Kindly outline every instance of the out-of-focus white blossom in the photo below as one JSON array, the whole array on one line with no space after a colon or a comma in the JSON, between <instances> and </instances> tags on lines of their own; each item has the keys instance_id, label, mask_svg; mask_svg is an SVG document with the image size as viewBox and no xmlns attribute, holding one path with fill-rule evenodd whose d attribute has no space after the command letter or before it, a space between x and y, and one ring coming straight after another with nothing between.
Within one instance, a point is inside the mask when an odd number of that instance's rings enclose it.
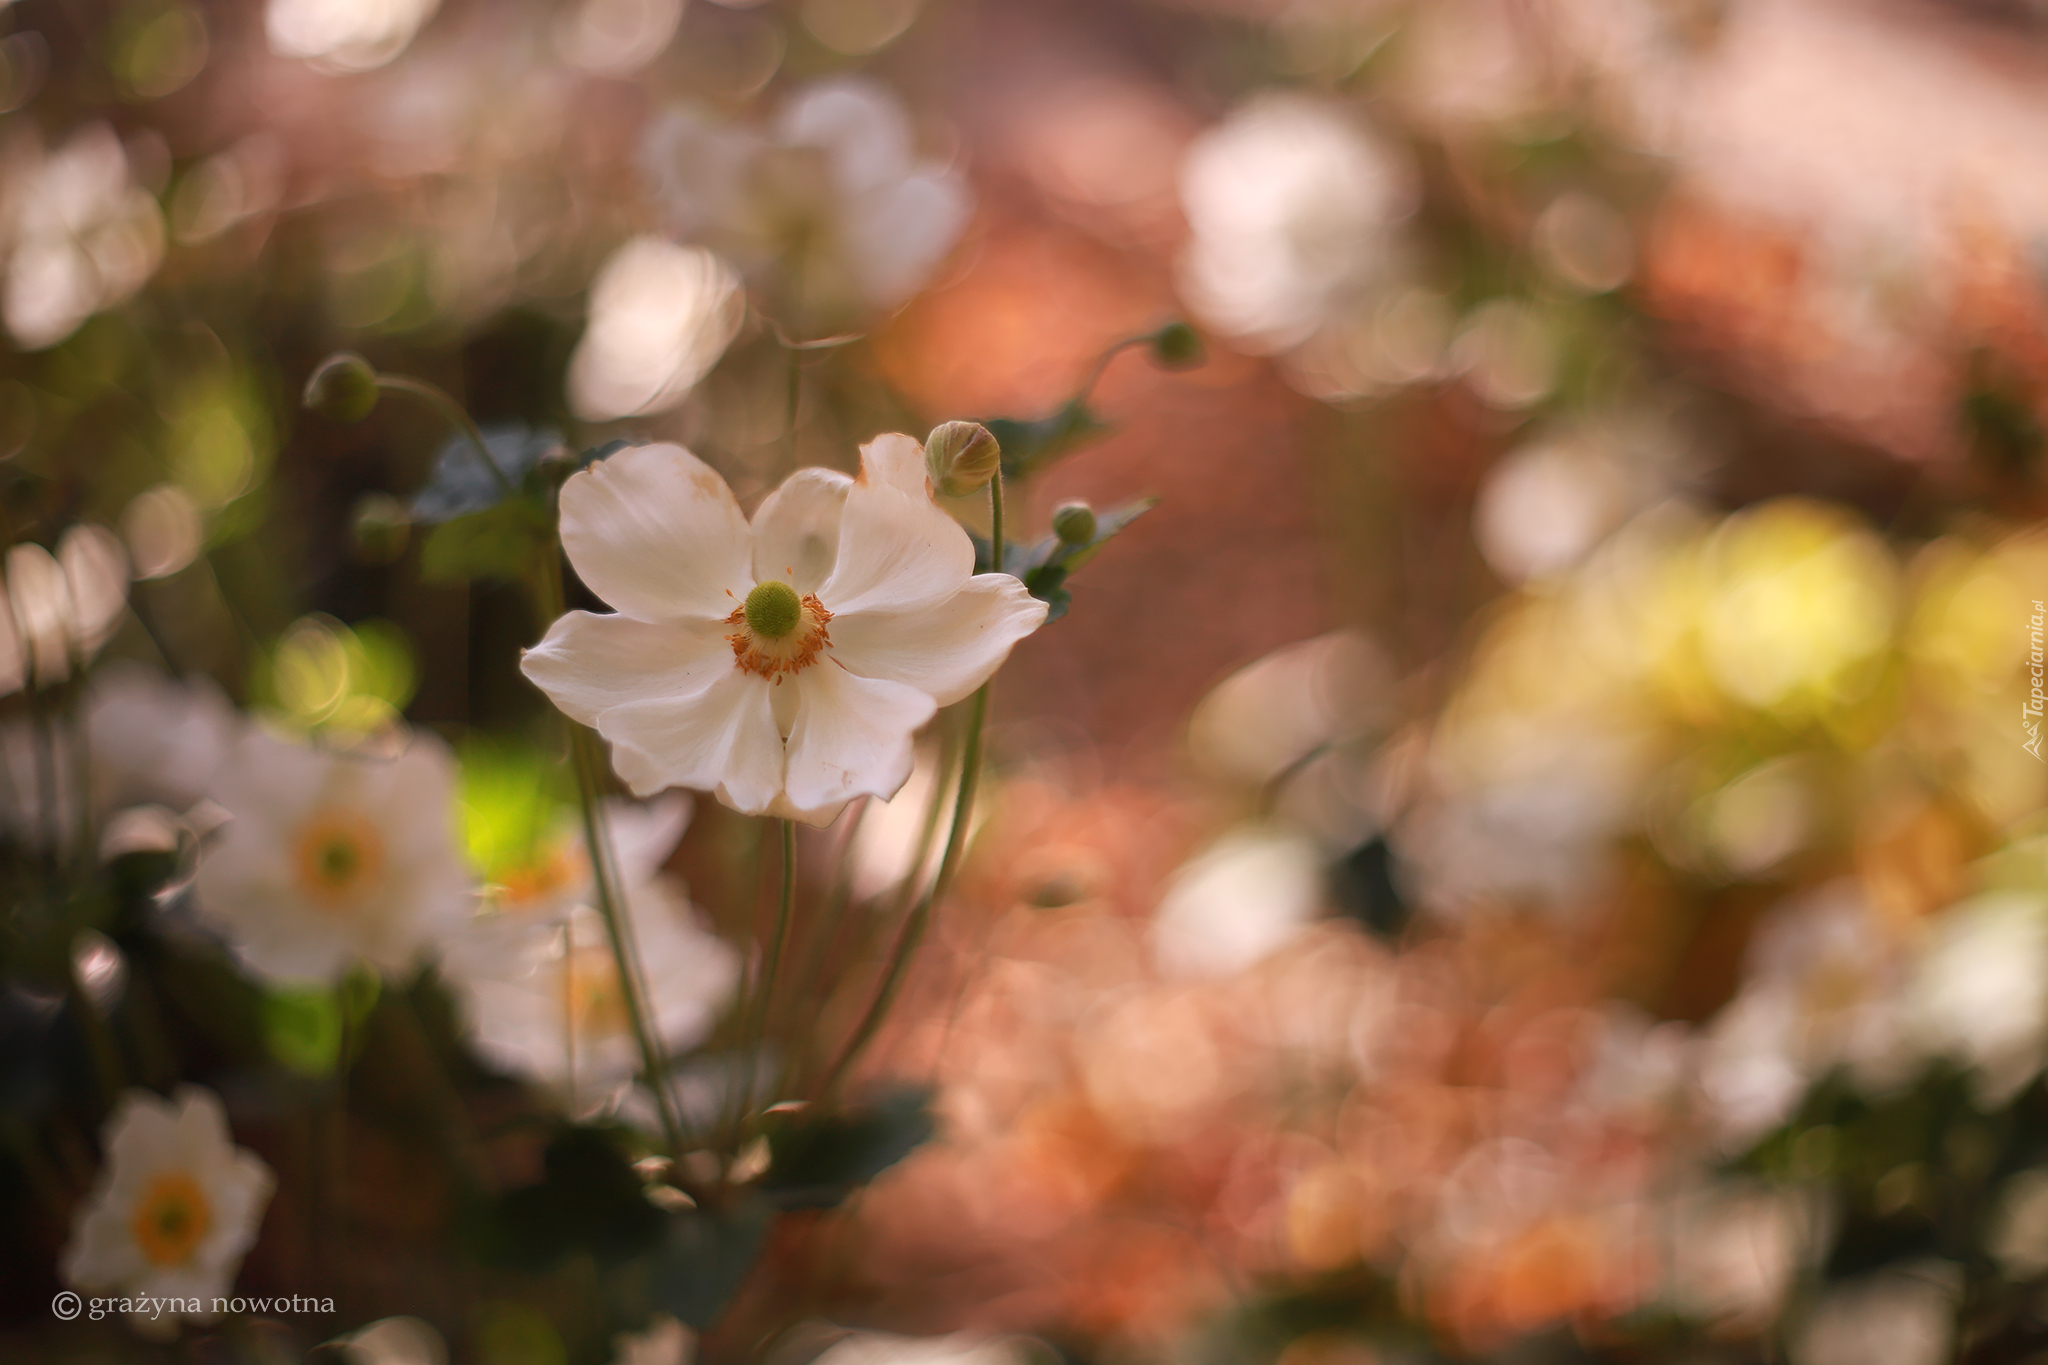
<instances>
[{"instance_id":1,"label":"out-of-focus white blossom","mask_svg":"<svg viewBox=\"0 0 2048 1365\"><path fill-rule=\"evenodd\" d=\"M850 1332L817 1357L815 1365L1019 1365L1027 1357L1014 1340L979 1337L968 1334L920 1338L873 1332Z\"/></svg>"},{"instance_id":2,"label":"out-of-focus white blossom","mask_svg":"<svg viewBox=\"0 0 2048 1365\"><path fill-rule=\"evenodd\" d=\"M1757 1330L1774 1320L1801 1264L1819 1245L1820 1212L1809 1197L1776 1187L1716 1182L1682 1194L1673 1204L1669 1240L1670 1267L1666 1297L1679 1313L1732 1330Z\"/></svg>"},{"instance_id":3,"label":"out-of-focus white blossom","mask_svg":"<svg viewBox=\"0 0 2048 1365\"><path fill-rule=\"evenodd\" d=\"M365 71L385 64L402 52L438 7L439 0L269 0L265 15L265 31L272 51L283 57L303 59L337 71Z\"/></svg>"},{"instance_id":4,"label":"out-of-focus white blossom","mask_svg":"<svg viewBox=\"0 0 2048 1365\"><path fill-rule=\"evenodd\" d=\"M463 999L476 1048L497 1066L568 1090L577 1108L606 1100L640 1065L607 932L594 906L595 892L585 851L575 835L563 829L538 852L532 868L501 876L487 891L482 910L445 942L443 971ZM702 1040L730 1001L739 980L739 956L732 947L700 927L681 889L658 872L688 821L688 800L674 797L640 807L612 801L606 809L619 885L639 955L655 1037L665 1046L681 1051Z\"/></svg>"},{"instance_id":5,"label":"out-of-focus white blossom","mask_svg":"<svg viewBox=\"0 0 2048 1365\"><path fill-rule=\"evenodd\" d=\"M1918 1046L1974 1067L1979 1095L1988 1106L2002 1105L2041 1070L2048 1041L2048 900L2035 893L1995 892L1969 900L1942 913L1907 987L1906 1004Z\"/></svg>"},{"instance_id":6,"label":"out-of-focus white blossom","mask_svg":"<svg viewBox=\"0 0 2048 1365\"><path fill-rule=\"evenodd\" d=\"M69 529L59 542L56 555L29 541L9 547L5 560L4 607L0 614L0 696L31 684L39 688L63 681L94 656L111 635L126 607L129 576L127 556L118 537L102 527L82 523Z\"/></svg>"},{"instance_id":7,"label":"out-of-focus white blossom","mask_svg":"<svg viewBox=\"0 0 2048 1365\"><path fill-rule=\"evenodd\" d=\"M642 148L642 164L678 235L709 244L754 276L774 264L787 290L777 307L797 323L894 309L919 288L958 239L972 204L962 179L941 162L917 159L909 116L892 90L869 80L838 77L795 92L766 130L741 127L690 110L673 111L652 125Z\"/></svg>"},{"instance_id":8,"label":"out-of-focus white blossom","mask_svg":"<svg viewBox=\"0 0 2048 1365\"><path fill-rule=\"evenodd\" d=\"M591 289L588 325L569 362L566 384L571 407L583 420L600 421L659 412L681 401L722 355L744 320L745 302L738 276L712 252L644 235L628 242L604 264Z\"/></svg>"},{"instance_id":9,"label":"out-of-focus white blossom","mask_svg":"<svg viewBox=\"0 0 2048 1365\"><path fill-rule=\"evenodd\" d=\"M1853 884L1839 881L1775 910L1760 925L1749 949L1742 990L1711 1023L1699 1081L1725 1142L1739 1147L1789 1117L1810 1085L1837 1067L1845 1067L1864 1087L1881 1092L1903 1080L1912 1063L1900 1005L1909 963L1903 946L1872 913Z\"/></svg>"},{"instance_id":10,"label":"out-of-focus white blossom","mask_svg":"<svg viewBox=\"0 0 2048 1365\"><path fill-rule=\"evenodd\" d=\"M614 1338L613 1365L692 1365L696 1355L696 1333L669 1314L656 1314L642 1331L635 1333L621 1333Z\"/></svg>"},{"instance_id":11,"label":"out-of-focus white blossom","mask_svg":"<svg viewBox=\"0 0 2048 1365\"><path fill-rule=\"evenodd\" d=\"M104 1164L58 1263L65 1282L87 1293L199 1301L199 1313L131 1313L131 1323L145 1335L172 1336L182 1315L210 1322L212 1299L229 1292L243 1257L254 1240L275 1181L269 1168L250 1151L234 1147L218 1097L201 1087L183 1086L173 1102L134 1088L122 1094L102 1133Z\"/></svg>"},{"instance_id":12,"label":"out-of-focus white blossom","mask_svg":"<svg viewBox=\"0 0 2048 1365\"><path fill-rule=\"evenodd\" d=\"M1276 828L1242 827L1227 834L1179 869L1161 899L1152 928L1153 954L1163 976L1182 978L1222 977L1250 967L1291 940L1312 922L1324 903L1325 858L1315 844L1301 834Z\"/></svg>"},{"instance_id":13,"label":"out-of-focus white blossom","mask_svg":"<svg viewBox=\"0 0 2048 1365\"><path fill-rule=\"evenodd\" d=\"M446 1365L447 1351L439 1332L430 1324L416 1317L400 1316L381 1319L336 1339L331 1344L338 1348L346 1365Z\"/></svg>"},{"instance_id":14,"label":"out-of-focus white blossom","mask_svg":"<svg viewBox=\"0 0 2048 1365\"><path fill-rule=\"evenodd\" d=\"M163 220L154 196L135 181L127 153L111 127L96 123L77 130L60 146L47 154L29 145L23 163L10 172L6 201L6 228L10 251L0 309L10 335L25 349L40 349L63 341L88 317L133 295L152 276L163 254Z\"/></svg>"},{"instance_id":15,"label":"out-of-focus white blossom","mask_svg":"<svg viewBox=\"0 0 2048 1365\"><path fill-rule=\"evenodd\" d=\"M1180 182L1192 239L1179 266L1182 294L1206 323L1264 349L1281 350L1299 344L1335 318L1366 303L1388 280L1396 249L1394 228L1414 207L1413 171L1343 104L1297 93L1267 93L1255 97L1189 145Z\"/></svg>"},{"instance_id":16,"label":"out-of-focus white blossom","mask_svg":"<svg viewBox=\"0 0 2048 1365\"><path fill-rule=\"evenodd\" d=\"M473 897L453 836L455 773L453 759L439 738L418 732L399 756L387 759L292 744L253 727L243 733L215 778L213 798L234 818L198 866L194 900L200 919L221 931L242 961L264 977L289 982L330 981L361 959L395 972L411 968L428 945L446 939L467 916Z\"/></svg>"},{"instance_id":17,"label":"out-of-focus white blossom","mask_svg":"<svg viewBox=\"0 0 2048 1365\"><path fill-rule=\"evenodd\" d=\"M673 37L682 16L683 0L581 0L556 25L557 48L570 64L605 75L624 76L642 68L661 54Z\"/></svg>"},{"instance_id":18,"label":"out-of-focus white blossom","mask_svg":"<svg viewBox=\"0 0 2048 1365\"><path fill-rule=\"evenodd\" d=\"M1385 713L1392 684L1390 667L1374 643L1353 631L1338 631L1277 649L1230 675L1203 698L1189 718L1189 744L1198 760L1219 774L1254 786L1268 783L1324 745L1355 737Z\"/></svg>"},{"instance_id":19,"label":"out-of-focus white blossom","mask_svg":"<svg viewBox=\"0 0 2048 1365\"><path fill-rule=\"evenodd\" d=\"M1960 1275L1950 1263L1928 1262L1906 1268L1890 1270L1832 1287L1812 1309L1799 1331L1792 1350L1793 1365L1939 1365L1949 1359Z\"/></svg>"}]
</instances>

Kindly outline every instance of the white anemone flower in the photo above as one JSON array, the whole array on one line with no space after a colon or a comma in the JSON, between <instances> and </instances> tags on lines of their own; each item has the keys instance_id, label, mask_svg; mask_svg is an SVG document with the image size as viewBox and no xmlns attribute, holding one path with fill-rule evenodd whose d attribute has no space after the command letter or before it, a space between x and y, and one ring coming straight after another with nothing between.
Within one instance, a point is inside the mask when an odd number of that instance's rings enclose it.
<instances>
[{"instance_id":1,"label":"white anemone flower","mask_svg":"<svg viewBox=\"0 0 2048 1365\"><path fill-rule=\"evenodd\" d=\"M498 877L485 894L485 908L447 943L442 969L462 999L476 1049L498 1067L567 1090L573 1102L606 1099L638 1069L639 1058L607 933L593 905L594 887L581 839L565 829L544 844L529 869ZM643 806L606 803L615 868L648 992L653 1033L664 1046L679 1051L701 1042L732 999L741 973L738 951L701 927L680 887L658 872L690 817L687 800L673 798Z\"/></svg>"},{"instance_id":2,"label":"white anemone flower","mask_svg":"<svg viewBox=\"0 0 2048 1365\"><path fill-rule=\"evenodd\" d=\"M241 1261L254 1239L274 1185L273 1173L256 1155L233 1145L220 1101L212 1092L190 1085L180 1088L174 1102L136 1088L123 1092L102 1134L105 1163L60 1259L64 1282L88 1294L114 1293L133 1299L198 1300L204 1310L230 1288ZM132 1313L138 1331L166 1337L176 1329L177 1312ZM207 1321L212 1312L184 1315Z\"/></svg>"},{"instance_id":3,"label":"white anemone flower","mask_svg":"<svg viewBox=\"0 0 2048 1365\"><path fill-rule=\"evenodd\" d=\"M711 252L643 235L630 241L605 262L591 288L588 325L569 362L566 381L571 408L584 420L595 421L656 413L681 402L719 359L736 334L744 317L744 299L738 274Z\"/></svg>"},{"instance_id":4,"label":"white anemone flower","mask_svg":"<svg viewBox=\"0 0 2048 1365\"><path fill-rule=\"evenodd\" d=\"M892 797L913 770L912 735L940 708L973 693L1047 614L1011 574L973 574L974 550L965 532L934 503L917 441L892 433L863 446L859 477L813 467L797 471L763 502L749 525L725 481L688 451L669 443L624 449L569 479L561 493L562 544L580 577L617 614L567 613L523 659L522 669L562 710L610 740L615 768L637 796L677 786L708 790L733 809L828 824L856 796Z\"/></svg>"},{"instance_id":5,"label":"white anemone flower","mask_svg":"<svg viewBox=\"0 0 2048 1365\"><path fill-rule=\"evenodd\" d=\"M896 94L872 80L841 78L816 83L792 95L767 131L743 128L687 111L674 111L653 125L643 146L642 163L679 234L709 243L751 270L778 262L805 310L829 316L850 311L895 309L920 287L959 238L972 202L959 175L941 163L916 159L911 122Z\"/></svg>"},{"instance_id":6,"label":"white anemone flower","mask_svg":"<svg viewBox=\"0 0 2048 1365\"><path fill-rule=\"evenodd\" d=\"M111 127L99 122L79 129L52 153L38 155L18 174L8 196L12 251L0 289L0 318L19 346L34 351L60 343L94 313L127 300L152 277L163 255L163 221L154 196L135 180L127 152Z\"/></svg>"},{"instance_id":7,"label":"white anemone flower","mask_svg":"<svg viewBox=\"0 0 2048 1365\"><path fill-rule=\"evenodd\" d=\"M410 968L426 944L447 937L467 915L474 898L453 837L455 764L443 742L420 733L393 759L292 744L253 727L241 737L215 779L213 799L233 817L220 842L199 862L195 885L197 914L223 933L243 962L265 978L296 982L332 980L360 958L392 972Z\"/></svg>"}]
</instances>

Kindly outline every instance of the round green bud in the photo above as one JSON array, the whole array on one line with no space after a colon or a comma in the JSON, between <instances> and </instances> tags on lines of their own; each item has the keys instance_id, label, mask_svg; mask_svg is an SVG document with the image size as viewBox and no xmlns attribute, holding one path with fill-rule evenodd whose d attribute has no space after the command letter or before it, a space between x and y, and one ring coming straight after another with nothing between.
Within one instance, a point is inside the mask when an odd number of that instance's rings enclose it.
<instances>
[{"instance_id":1,"label":"round green bud","mask_svg":"<svg viewBox=\"0 0 2048 1365\"><path fill-rule=\"evenodd\" d=\"M1156 363L1167 369L1185 369L1200 365L1205 358L1205 349L1199 334L1186 322L1177 321L1163 327L1152 335L1150 345L1152 355Z\"/></svg>"},{"instance_id":2,"label":"round green bud","mask_svg":"<svg viewBox=\"0 0 2048 1365\"><path fill-rule=\"evenodd\" d=\"M313 372L304 390L303 401L307 408L339 422L352 423L362 421L375 408L379 397L375 371L362 357L352 352L338 352L327 359Z\"/></svg>"},{"instance_id":3,"label":"round green bud","mask_svg":"<svg viewBox=\"0 0 2048 1365\"><path fill-rule=\"evenodd\" d=\"M957 497L973 493L986 485L999 469L1001 452L996 438L980 423L950 420L931 431L925 444L927 470L935 489L944 496Z\"/></svg>"},{"instance_id":4,"label":"round green bud","mask_svg":"<svg viewBox=\"0 0 2048 1365\"><path fill-rule=\"evenodd\" d=\"M801 617L801 600L793 588L786 583L771 580L758 583L749 593L744 603L744 619L750 630L759 638L774 640L785 638L795 630Z\"/></svg>"},{"instance_id":5,"label":"round green bud","mask_svg":"<svg viewBox=\"0 0 2048 1365\"><path fill-rule=\"evenodd\" d=\"M380 564L394 562L402 553L409 537L411 518L405 505L391 494L378 492L364 495L354 506L351 521L352 538L357 555L364 562Z\"/></svg>"},{"instance_id":6,"label":"round green bud","mask_svg":"<svg viewBox=\"0 0 2048 1365\"><path fill-rule=\"evenodd\" d=\"M1062 543L1073 546L1083 546L1093 541L1097 532L1098 524L1095 512L1085 501L1070 501L1057 506L1052 517L1052 528Z\"/></svg>"}]
</instances>

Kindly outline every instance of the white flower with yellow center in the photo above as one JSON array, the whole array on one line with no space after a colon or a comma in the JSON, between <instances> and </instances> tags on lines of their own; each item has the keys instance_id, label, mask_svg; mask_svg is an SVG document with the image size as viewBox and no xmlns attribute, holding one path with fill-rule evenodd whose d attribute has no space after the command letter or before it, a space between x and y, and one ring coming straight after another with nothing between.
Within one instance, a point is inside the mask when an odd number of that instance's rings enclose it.
<instances>
[{"instance_id":1,"label":"white flower with yellow center","mask_svg":"<svg viewBox=\"0 0 2048 1365\"><path fill-rule=\"evenodd\" d=\"M253 728L240 739L216 779L213 797L233 818L222 839L199 863L195 889L199 916L222 932L244 963L264 977L288 981L332 980L359 959L396 972L411 968L423 946L452 932L466 918L474 897L453 837L455 767L443 742L419 733L396 758L379 758L290 743Z\"/></svg>"},{"instance_id":2,"label":"white flower with yellow center","mask_svg":"<svg viewBox=\"0 0 2048 1365\"><path fill-rule=\"evenodd\" d=\"M541 843L527 863L494 874L483 908L447 944L441 969L462 1000L477 1051L499 1067L567 1090L574 1108L609 1099L640 1063L607 933L596 911L588 859L578 837L565 829ZM679 798L642 806L607 802L613 857L648 993L653 1033L663 1046L678 1051L700 1042L732 999L741 964L736 950L701 927L679 887L658 872L690 817L687 801Z\"/></svg>"},{"instance_id":3,"label":"white flower with yellow center","mask_svg":"<svg viewBox=\"0 0 2048 1365\"><path fill-rule=\"evenodd\" d=\"M242 1258L254 1240L274 1184L271 1171L254 1153L234 1147L220 1102L211 1091L185 1085L172 1102L140 1089L123 1092L102 1134L105 1163L59 1261L63 1281L81 1292L137 1298L199 1300L203 1307L229 1290ZM133 1316L138 1331L168 1336L177 1326L175 1313Z\"/></svg>"},{"instance_id":4,"label":"white flower with yellow center","mask_svg":"<svg viewBox=\"0 0 2048 1365\"><path fill-rule=\"evenodd\" d=\"M580 577L616 614L568 613L523 658L522 669L562 710L610 740L615 768L639 796L678 786L709 790L736 810L828 823L856 796L892 797L912 771L912 736L938 709L970 694L1000 666L1014 643L1043 623L1048 609L1009 574L976 574L968 535L933 502L919 443L904 435L883 435L864 447L859 478L812 467L793 474L746 520L725 481L682 447L664 444L625 449L568 480L561 493L562 544Z\"/></svg>"}]
</instances>

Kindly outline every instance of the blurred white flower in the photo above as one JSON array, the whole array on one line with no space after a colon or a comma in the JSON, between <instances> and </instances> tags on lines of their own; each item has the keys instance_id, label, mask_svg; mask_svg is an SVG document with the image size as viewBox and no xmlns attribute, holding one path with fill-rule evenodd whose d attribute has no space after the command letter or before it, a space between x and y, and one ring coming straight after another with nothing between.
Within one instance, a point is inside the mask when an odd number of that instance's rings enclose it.
<instances>
[{"instance_id":1,"label":"blurred white flower","mask_svg":"<svg viewBox=\"0 0 2048 1365\"><path fill-rule=\"evenodd\" d=\"M618 76L628 75L649 63L665 49L673 37L682 16L683 0L583 0L556 24L556 44L563 57L573 65L605 75Z\"/></svg>"},{"instance_id":2,"label":"blurred white flower","mask_svg":"<svg viewBox=\"0 0 2048 1365\"><path fill-rule=\"evenodd\" d=\"M101 526L80 523L66 531L54 555L32 541L15 544L6 552L4 595L0 612L0 696L29 685L40 688L63 681L92 658L111 636L127 606L128 560L119 538Z\"/></svg>"},{"instance_id":3,"label":"blurred white flower","mask_svg":"<svg viewBox=\"0 0 2048 1365\"><path fill-rule=\"evenodd\" d=\"M1979 1095L1987 1105L2002 1105L2042 1069L2048 1037L2048 901L2036 894L1998 891L1965 902L1942 913L1907 987L1906 1002L1917 1045L1974 1067Z\"/></svg>"},{"instance_id":4,"label":"blurred white flower","mask_svg":"<svg viewBox=\"0 0 2048 1365\"><path fill-rule=\"evenodd\" d=\"M691 1365L696 1356L696 1333L668 1314L656 1314L642 1332L618 1334L614 1339L613 1365Z\"/></svg>"},{"instance_id":5,"label":"blurred white flower","mask_svg":"<svg viewBox=\"0 0 2048 1365\"><path fill-rule=\"evenodd\" d=\"M639 1059L606 929L593 906L594 888L581 842L565 830L542 850L533 869L487 888L484 908L446 942L442 971L464 1001L476 1048L497 1066L568 1090L577 1109L605 1099L638 1068ZM647 988L655 1038L675 1051L701 1042L732 997L741 970L737 950L700 927L680 888L658 872L689 818L687 800L672 798L645 806L607 802L607 820L620 887Z\"/></svg>"},{"instance_id":6,"label":"blurred white flower","mask_svg":"<svg viewBox=\"0 0 2048 1365\"><path fill-rule=\"evenodd\" d=\"M2003 1185L1986 1237L1985 1247L2012 1280L2030 1280L2048 1272L2048 1169L2036 1167L2013 1176Z\"/></svg>"},{"instance_id":7,"label":"blurred white flower","mask_svg":"<svg viewBox=\"0 0 2048 1365\"><path fill-rule=\"evenodd\" d=\"M738 276L712 252L644 235L628 242L605 263L591 289L588 325L569 362L566 382L571 408L587 422L659 412L680 402L725 352L744 318L745 302Z\"/></svg>"},{"instance_id":8,"label":"blurred white flower","mask_svg":"<svg viewBox=\"0 0 2048 1365\"><path fill-rule=\"evenodd\" d=\"M1356 737L1384 715L1393 684L1390 666L1374 642L1354 631L1342 630L1284 646L1240 669L1212 688L1189 718L1189 745L1199 762L1220 775L1254 786L1269 783L1326 744Z\"/></svg>"},{"instance_id":9,"label":"blurred white flower","mask_svg":"<svg viewBox=\"0 0 2048 1365\"><path fill-rule=\"evenodd\" d=\"M252 727L236 742L215 781L213 797L233 818L220 840L199 862L195 907L201 919L221 931L242 961L261 976L282 981L328 981L360 959L394 972L411 968L424 946L448 936L466 917L474 897L453 838L455 771L452 757L438 737L418 732L396 758L379 758L290 743Z\"/></svg>"},{"instance_id":10,"label":"blurred white flower","mask_svg":"<svg viewBox=\"0 0 2048 1365\"><path fill-rule=\"evenodd\" d=\"M1748 952L1743 989L1711 1022L1699 1080L1724 1140L1735 1146L1752 1140L1789 1117L1811 1084L1836 1067L1846 1067L1863 1088L1880 1092L1903 1080L1913 1061L1900 1013L1908 964L1902 946L1870 910L1852 882L1835 882L1773 911L1759 926Z\"/></svg>"},{"instance_id":11,"label":"blurred white flower","mask_svg":"<svg viewBox=\"0 0 2048 1365\"><path fill-rule=\"evenodd\" d=\"M687 450L667 444L625 449L571 477L561 491L562 544L582 580L618 613L569 612L523 657L522 668L566 713L612 742L614 766L636 794L646 796L675 785L711 791L735 810L829 823L856 795L893 796L912 771L912 735L937 709L969 695L1000 666L1014 643L1042 623L1047 609L1010 574L975 574L969 538L932 500L920 446L905 435L883 435L863 447L858 479L817 467L796 471L762 504L749 526L725 482Z\"/></svg>"},{"instance_id":12,"label":"blurred white flower","mask_svg":"<svg viewBox=\"0 0 2048 1365\"><path fill-rule=\"evenodd\" d=\"M982 1338L967 1334L922 1338L872 1332L850 1332L817 1357L813 1365L1019 1365L1025 1355L1015 1340Z\"/></svg>"},{"instance_id":13,"label":"blurred white flower","mask_svg":"<svg viewBox=\"0 0 2048 1365\"><path fill-rule=\"evenodd\" d=\"M1959 1278L1953 1265L1930 1261L1906 1269L1887 1271L1831 1288L1812 1309L1798 1333L1791 1355L1795 1365L1939 1365L1949 1359Z\"/></svg>"},{"instance_id":14,"label":"blurred white flower","mask_svg":"<svg viewBox=\"0 0 2048 1365\"><path fill-rule=\"evenodd\" d=\"M271 50L282 57L302 59L339 71L365 71L385 64L402 52L438 6L439 0L270 0L265 15L265 30Z\"/></svg>"},{"instance_id":15,"label":"blurred white flower","mask_svg":"<svg viewBox=\"0 0 2048 1365\"><path fill-rule=\"evenodd\" d=\"M895 309L922 285L964 229L972 203L961 177L939 162L917 160L909 117L896 95L880 83L840 77L795 92L766 132L729 125L692 111L673 111L652 125L642 148L642 164L678 235L706 242L753 273L777 263L796 322Z\"/></svg>"},{"instance_id":16,"label":"blurred white flower","mask_svg":"<svg viewBox=\"0 0 2048 1365\"><path fill-rule=\"evenodd\" d=\"M337 1338L330 1344L339 1348L345 1365L446 1365L447 1351L443 1339L432 1325L419 1318L398 1316L378 1320L353 1332Z\"/></svg>"},{"instance_id":17,"label":"blurred white flower","mask_svg":"<svg viewBox=\"0 0 2048 1365\"><path fill-rule=\"evenodd\" d=\"M1178 870L1161 898L1152 927L1152 948L1161 974L1173 978L1210 978L1228 976L1262 960L1302 932L1315 918L1324 904L1325 859L1314 843L1299 833L1271 827L1243 826L1229 832Z\"/></svg>"},{"instance_id":18,"label":"blurred white flower","mask_svg":"<svg viewBox=\"0 0 2048 1365\"><path fill-rule=\"evenodd\" d=\"M122 1093L101 1135L105 1161L59 1261L65 1283L90 1294L116 1292L127 1297L199 1299L203 1307L230 1289L242 1258L254 1240L274 1184L271 1170L254 1154L233 1145L219 1100L211 1091L184 1085L172 1102L140 1089ZM177 1314L132 1314L132 1324L146 1335L169 1336L177 1330ZM195 1320L210 1321L214 1314L204 1310Z\"/></svg>"},{"instance_id":19,"label":"blurred white flower","mask_svg":"<svg viewBox=\"0 0 2048 1365\"><path fill-rule=\"evenodd\" d=\"M1179 268L1183 296L1207 324L1275 352L1299 344L1342 313L1357 310L1387 281L1396 249L1394 228L1414 207L1413 171L1397 153L1360 123L1344 104L1296 93L1266 93L1253 98L1191 144L1182 168L1181 195L1192 236Z\"/></svg>"},{"instance_id":20,"label":"blurred white flower","mask_svg":"<svg viewBox=\"0 0 2048 1365\"><path fill-rule=\"evenodd\" d=\"M52 346L69 336L86 318L133 295L155 271L163 252L163 218L153 195L134 181L126 151L111 127L96 123L80 129L52 153L29 150L27 164L12 171L7 189L7 230L12 242L0 312L17 344L32 350Z\"/></svg>"},{"instance_id":21,"label":"blurred white flower","mask_svg":"<svg viewBox=\"0 0 2048 1365\"><path fill-rule=\"evenodd\" d=\"M1678 1312L1732 1331L1755 1331L1773 1321L1803 1260L1817 1244L1818 1209L1795 1192L1767 1185L1715 1182L1681 1195L1672 1205L1667 1298Z\"/></svg>"}]
</instances>

